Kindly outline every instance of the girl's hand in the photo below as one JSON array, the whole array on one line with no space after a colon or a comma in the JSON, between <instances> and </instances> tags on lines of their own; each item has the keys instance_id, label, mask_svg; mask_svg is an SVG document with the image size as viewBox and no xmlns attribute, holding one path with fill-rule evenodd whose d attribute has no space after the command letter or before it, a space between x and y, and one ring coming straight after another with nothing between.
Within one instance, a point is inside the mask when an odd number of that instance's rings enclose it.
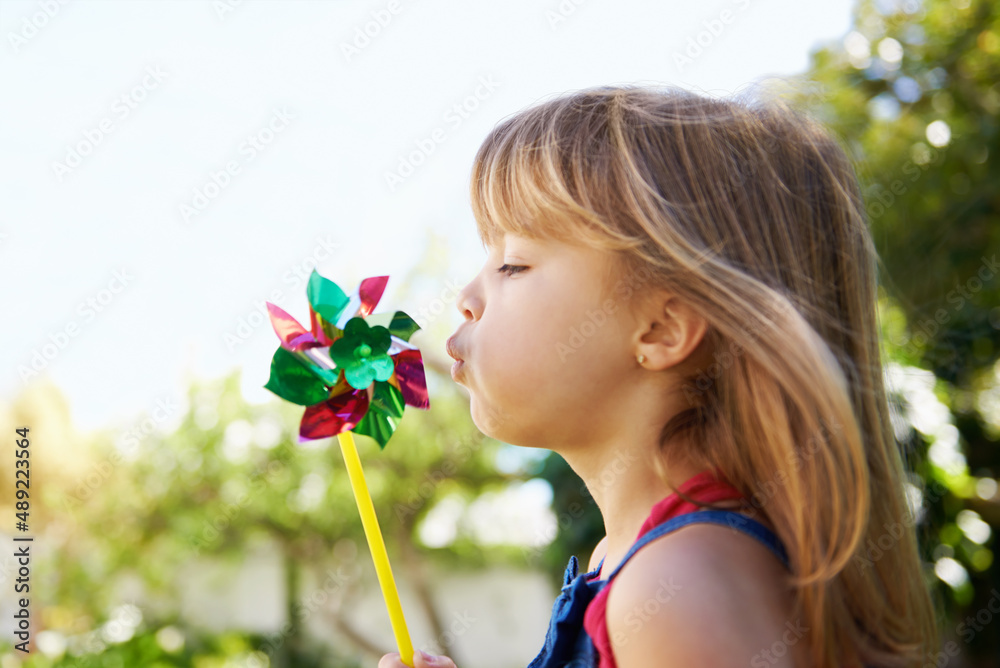
<instances>
[{"instance_id":1,"label":"girl's hand","mask_svg":"<svg viewBox=\"0 0 1000 668\"><path fill-rule=\"evenodd\" d=\"M449 657L425 654L419 650L414 652L414 664L413 668L457 668L455 664ZM401 661L399 652L392 652L382 656L378 664L378 668L407 668L406 664Z\"/></svg>"}]
</instances>

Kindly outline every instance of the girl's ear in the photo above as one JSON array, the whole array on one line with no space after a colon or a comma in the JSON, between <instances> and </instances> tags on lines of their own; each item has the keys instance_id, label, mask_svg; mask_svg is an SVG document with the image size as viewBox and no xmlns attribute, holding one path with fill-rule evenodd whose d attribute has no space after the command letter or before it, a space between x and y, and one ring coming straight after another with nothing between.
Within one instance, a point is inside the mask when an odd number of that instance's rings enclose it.
<instances>
[{"instance_id":1,"label":"girl's ear","mask_svg":"<svg viewBox=\"0 0 1000 668\"><path fill-rule=\"evenodd\" d=\"M635 351L636 356L643 355L646 361L641 365L650 370L663 370L683 364L700 364L703 356L699 349L708 348L700 344L705 340L708 327L707 320L692 307L675 296L670 295L648 307L640 321L639 342Z\"/></svg>"}]
</instances>

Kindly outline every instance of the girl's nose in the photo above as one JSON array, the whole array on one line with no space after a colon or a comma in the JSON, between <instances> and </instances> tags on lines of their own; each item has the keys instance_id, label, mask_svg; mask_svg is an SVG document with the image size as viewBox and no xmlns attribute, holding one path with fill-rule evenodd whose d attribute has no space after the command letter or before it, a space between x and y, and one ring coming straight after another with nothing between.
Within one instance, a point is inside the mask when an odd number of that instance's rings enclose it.
<instances>
[{"instance_id":1,"label":"girl's nose","mask_svg":"<svg viewBox=\"0 0 1000 668\"><path fill-rule=\"evenodd\" d=\"M476 290L476 282L474 279L461 290L456 300L456 306L466 321L473 320L478 320L481 315L482 309L482 301Z\"/></svg>"}]
</instances>

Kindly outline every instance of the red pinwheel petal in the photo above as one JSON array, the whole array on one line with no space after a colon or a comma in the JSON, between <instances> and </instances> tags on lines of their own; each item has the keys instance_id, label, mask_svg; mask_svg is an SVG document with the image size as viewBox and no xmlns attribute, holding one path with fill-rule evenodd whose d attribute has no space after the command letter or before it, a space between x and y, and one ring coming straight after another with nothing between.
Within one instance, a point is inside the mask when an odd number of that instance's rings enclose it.
<instances>
[{"instance_id":1,"label":"red pinwheel petal","mask_svg":"<svg viewBox=\"0 0 1000 668\"><path fill-rule=\"evenodd\" d=\"M281 308L269 302L266 302L269 316L273 327L284 347L292 351L298 351L305 348L314 347L322 344L296 320Z\"/></svg>"},{"instance_id":2,"label":"red pinwheel petal","mask_svg":"<svg viewBox=\"0 0 1000 668\"><path fill-rule=\"evenodd\" d=\"M323 402L307 407L300 424L300 440L312 440L332 436L353 429L366 413L369 406L369 398L367 390L342 393Z\"/></svg>"},{"instance_id":3,"label":"red pinwheel petal","mask_svg":"<svg viewBox=\"0 0 1000 668\"><path fill-rule=\"evenodd\" d=\"M395 373L406 405L410 405L418 408L425 409L429 408L429 400L421 354L418 349L404 350L393 356L395 363Z\"/></svg>"},{"instance_id":4,"label":"red pinwheel petal","mask_svg":"<svg viewBox=\"0 0 1000 668\"><path fill-rule=\"evenodd\" d=\"M390 276L379 276L363 279L358 288L358 293L361 303L357 316L365 317L371 313L381 298Z\"/></svg>"}]
</instances>

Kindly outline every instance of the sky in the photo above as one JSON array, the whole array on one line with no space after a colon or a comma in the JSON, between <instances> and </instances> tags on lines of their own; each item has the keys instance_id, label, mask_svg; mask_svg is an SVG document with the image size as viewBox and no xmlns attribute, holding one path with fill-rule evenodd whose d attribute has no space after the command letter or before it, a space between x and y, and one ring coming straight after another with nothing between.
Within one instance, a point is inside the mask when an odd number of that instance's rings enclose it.
<instances>
[{"instance_id":1,"label":"sky","mask_svg":"<svg viewBox=\"0 0 1000 668\"><path fill-rule=\"evenodd\" d=\"M0 291L9 308L0 355L0 402L9 403L32 382L46 376L66 393L75 426L85 430L124 424L184 399L189 378L217 378L239 367L246 398L260 402L273 396L264 389L277 339L262 310L269 300L307 323L305 280L312 268L349 290L366 276L391 276L377 311L404 310L425 326L417 344L444 359L444 340L461 322L454 295L478 271L485 257L469 206L468 176L476 149L493 126L510 114L565 92L602 84L675 85L713 95L731 95L762 79L804 72L810 51L849 33L853 2L804 3L792 0L730 0L700 3L581 0L500 2L267 0L1 0L0 5ZM421 260L431 265L421 280L404 280Z\"/></svg>"}]
</instances>

